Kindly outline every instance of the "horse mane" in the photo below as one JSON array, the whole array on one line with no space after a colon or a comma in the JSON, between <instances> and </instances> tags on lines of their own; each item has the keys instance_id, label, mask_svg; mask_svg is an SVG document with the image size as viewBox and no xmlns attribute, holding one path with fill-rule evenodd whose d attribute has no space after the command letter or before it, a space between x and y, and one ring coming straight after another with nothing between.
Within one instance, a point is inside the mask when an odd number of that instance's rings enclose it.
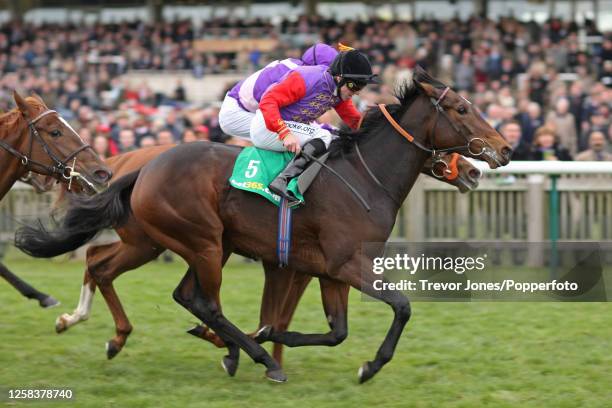
<instances>
[{"instance_id":1,"label":"horse mane","mask_svg":"<svg viewBox=\"0 0 612 408\"><path fill-rule=\"evenodd\" d=\"M360 140L366 139L369 135L377 133L379 129L385 125L387 120L378 106L373 106L366 110L361 126L358 130L352 130L348 126L344 125L340 128L339 137L333 140L329 147L330 157L335 157L344 153L348 153L356 143ZM445 84L434 78L420 66L418 65L414 68L412 80L403 82L394 92L394 96L399 100L399 104L391 104L386 106L389 113L395 117L403 115L419 95L423 92L423 88L418 83L425 83L431 85L436 88L442 89L447 88Z\"/></svg>"}]
</instances>

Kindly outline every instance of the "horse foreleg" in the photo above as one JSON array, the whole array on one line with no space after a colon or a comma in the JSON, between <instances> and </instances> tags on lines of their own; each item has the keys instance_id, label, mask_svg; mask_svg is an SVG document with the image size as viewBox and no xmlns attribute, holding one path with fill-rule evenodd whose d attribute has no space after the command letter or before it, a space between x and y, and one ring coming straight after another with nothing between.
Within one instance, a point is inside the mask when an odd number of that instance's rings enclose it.
<instances>
[{"instance_id":1,"label":"horse foreleg","mask_svg":"<svg viewBox=\"0 0 612 408\"><path fill-rule=\"evenodd\" d=\"M393 309L394 317L390 328L374 359L365 363L358 371L359 381L362 383L373 377L382 367L392 359L396 347L403 330L410 318L411 314L411 310L409 300L403 293L396 291L380 291L374 289L374 281L380 279L380 275L375 275L372 271L372 260L360 254L355 254L350 260L339 268L334 274L334 278L340 280L349 284L353 287L368 295L387 303Z\"/></svg>"},{"instance_id":2,"label":"horse foreleg","mask_svg":"<svg viewBox=\"0 0 612 408\"><path fill-rule=\"evenodd\" d=\"M267 331L261 330L261 339L277 342L292 347L321 345L328 346L335 346L343 342L348 333L347 326L348 293L349 289L348 285L344 283L325 278L320 278L320 285L323 304L326 315L330 328L329 332L322 334L306 334L298 332L284 331L277 331L273 329ZM302 291L294 298L288 298L287 308L283 312L283 319L279 320L279 327L287 327L299 300L299 299L309 280L302 280L302 285L296 287Z\"/></svg>"},{"instance_id":3,"label":"horse foreleg","mask_svg":"<svg viewBox=\"0 0 612 408\"><path fill-rule=\"evenodd\" d=\"M38 300L40 306L44 308L52 307L58 305L61 303L51 296L37 290L26 282L8 270L8 269L4 264L0 263L0 275L10 284L16 289L25 297L29 299L34 299Z\"/></svg>"},{"instance_id":4,"label":"horse foreleg","mask_svg":"<svg viewBox=\"0 0 612 408\"><path fill-rule=\"evenodd\" d=\"M83 283L78 304L72 314L65 313L61 315L56 319L55 328L57 333L61 333L80 322L88 319L91 311L91 308L96 287L95 282L89 273L88 269L86 269L84 275Z\"/></svg>"},{"instance_id":5,"label":"horse foreleg","mask_svg":"<svg viewBox=\"0 0 612 408\"><path fill-rule=\"evenodd\" d=\"M292 270L282 269L278 267L275 263L268 263L264 262L265 281L261 304L259 329L254 335L256 341L266 341L270 330L276 333L286 331L289 325L301 297L312 278L311 276L303 274L299 274ZM273 348L273 357L278 363L282 365L282 358L283 344L279 343L274 343Z\"/></svg>"}]
</instances>

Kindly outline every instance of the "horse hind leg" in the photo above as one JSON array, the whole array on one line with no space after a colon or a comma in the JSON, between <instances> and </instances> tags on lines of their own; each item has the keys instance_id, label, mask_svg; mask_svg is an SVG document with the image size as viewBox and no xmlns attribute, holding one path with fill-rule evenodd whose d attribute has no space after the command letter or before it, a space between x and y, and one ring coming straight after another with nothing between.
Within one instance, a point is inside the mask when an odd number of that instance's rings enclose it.
<instances>
[{"instance_id":1,"label":"horse hind leg","mask_svg":"<svg viewBox=\"0 0 612 408\"><path fill-rule=\"evenodd\" d=\"M175 289L173 293L173 299L180 305L189 310L190 304L194 297L195 285L195 276L192 269L189 268L179 284ZM186 332L202 340L208 341L218 348L224 348L227 346L224 340L207 326L200 323ZM224 265L231 254L231 251L224 251L222 264Z\"/></svg>"},{"instance_id":2,"label":"horse hind leg","mask_svg":"<svg viewBox=\"0 0 612 408\"><path fill-rule=\"evenodd\" d=\"M223 368L229 376L234 376L239 365L240 349L238 345L230 341L223 338L213 331L207 325L201 324L187 331L187 333L191 334L198 338L205 340L220 348L228 347L228 355L224 356L221 363ZM191 308L191 304L198 295L195 275L190 267L181 281L173 293L173 297L175 301L195 315ZM223 254L223 265L227 260L231 252L228 251Z\"/></svg>"},{"instance_id":3,"label":"horse hind leg","mask_svg":"<svg viewBox=\"0 0 612 408\"><path fill-rule=\"evenodd\" d=\"M114 319L116 330L116 335L106 343L106 353L108 359L112 359L122 350L133 327L129 321L113 285L113 281L124 272L134 269L155 258L160 254L161 250L154 247L148 241L144 240L137 245L128 244L123 242L116 242L112 244L90 247L87 256L87 263L89 272L97 285Z\"/></svg>"},{"instance_id":4,"label":"horse hind leg","mask_svg":"<svg viewBox=\"0 0 612 408\"><path fill-rule=\"evenodd\" d=\"M64 313L56 318L55 329L58 334L63 332L82 321L88 320L91 310L93 299L95 293L96 285L87 268L84 273L84 277L78 304L72 314Z\"/></svg>"},{"instance_id":5,"label":"horse hind leg","mask_svg":"<svg viewBox=\"0 0 612 408\"><path fill-rule=\"evenodd\" d=\"M188 309L210 327L228 343L236 344L243 350L257 363L263 364L267 367L266 375L271 381L284 382L286 378L279 364L258 344L229 321L222 313L219 298L221 279L222 251L218 248L222 245L212 245L207 249L186 257L195 274L196 284L197 289L194 293L194 298L189 302Z\"/></svg>"}]
</instances>

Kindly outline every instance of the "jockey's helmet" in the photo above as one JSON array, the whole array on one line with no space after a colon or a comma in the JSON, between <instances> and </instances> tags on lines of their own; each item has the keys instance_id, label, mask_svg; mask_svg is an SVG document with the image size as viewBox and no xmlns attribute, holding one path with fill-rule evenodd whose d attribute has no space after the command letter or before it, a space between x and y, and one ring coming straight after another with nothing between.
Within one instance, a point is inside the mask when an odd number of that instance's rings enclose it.
<instances>
[{"instance_id":1,"label":"jockey's helmet","mask_svg":"<svg viewBox=\"0 0 612 408\"><path fill-rule=\"evenodd\" d=\"M321 65L330 66L334 59L338 55L338 51L334 48L326 44L317 43L306 50L300 59L304 62L304 64L313 66L317 65Z\"/></svg>"},{"instance_id":2,"label":"jockey's helmet","mask_svg":"<svg viewBox=\"0 0 612 408\"><path fill-rule=\"evenodd\" d=\"M338 89L345 84L353 91L358 91L368 84L373 84L380 83L378 76L372 73L372 68L367 56L357 50L349 50L338 54L330 66L330 73L341 78L338 84Z\"/></svg>"}]
</instances>

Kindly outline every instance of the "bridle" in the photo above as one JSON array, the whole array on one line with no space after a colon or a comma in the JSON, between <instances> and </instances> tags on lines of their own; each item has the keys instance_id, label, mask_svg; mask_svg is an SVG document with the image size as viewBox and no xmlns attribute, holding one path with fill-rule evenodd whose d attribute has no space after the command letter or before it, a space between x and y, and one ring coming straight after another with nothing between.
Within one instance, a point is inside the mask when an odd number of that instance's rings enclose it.
<instances>
[{"instance_id":1,"label":"bridle","mask_svg":"<svg viewBox=\"0 0 612 408\"><path fill-rule=\"evenodd\" d=\"M387 120L397 132L420 149L432 155L432 159L435 161L437 155L441 153L447 153L458 152L466 150L473 156L479 156L487 152L490 145L483 139L478 137L468 138L451 119L441 104L442 101L448 93L451 88L447 86L438 99L430 98L431 102L436 109L436 115L433 128L431 134L431 149L425 146L417 140L394 119L387 109L385 104L378 104L379 108ZM435 130L439 121L440 114L449 122L455 132L462 136L466 141L466 145L441 149L435 149ZM482 144L480 150L476 151L471 144L478 142ZM470 103L467 99L466 102Z\"/></svg>"},{"instance_id":2,"label":"bridle","mask_svg":"<svg viewBox=\"0 0 612 408\"><path fill-rule=\"evenodd\" d=\"M97 190L94 185L80 173L75 171L76 157L79 153L91 147L90 145L84 143L62 160L52 151L50 147L40 135L35 125L41 119L53 113L57 114L56 110L46 110L28 122L30 137L29 152L25 155L2 140L0 140L0 146L8 152L19 159L21 163L26 169L26 171L34 171L34 167L42 171L35 171L38 173L49 175L59 179L64 179L68 181L69 185L68 189L70 189L73 178L77 178L83 180L92 190ZM32 159L33 146L35 140L40 143L44 151L53 162L51 166ZM73 159L72 165L66 164Z\"/></svg>"},{"instance_id":3,"label":"bridle","mask_svg":"<svg viewBox=\"0 0 612 408\"><path fill-rule=\"evenodd\" d=\"M463 133L451 119L448 114L441 105L442 101L448 93L451 88L447 86L443 91L438 99L430 98L431 102L436 109L436 115L431 135L431 148L424 146L421 142L416 139L394 119L387 109L385 104L378 104L379 108L387 120L397 132L407 140L422 150L431 154L432 162L432 174L438 178L445 178L449 180L455 179L458 175L457 162L459 158L458 152L466 149L472 156L479 156L487 152L490 146L487 142L478 137L470 138ZM466 140L466 145L442 149L435 149L435 130L441 114L446 119L454 130ZM376 184L399 206L402 205L397 200L381 182L377 178L367 165L359 149L358 144L355 144L357 155L367 172ZM443 153L451 153L456 156L451 158L450 167L442 158ZM436 173L434 165L441 162L445 165L442 173ZM482 146L479 151L473 151L472 143L481 142Z\"/></svg>"},{"instance_id":4,"label":"bridle","mask_svg":"<svg viewBox=\"0 0 612 408\"><path fill-rule=\"evenodd\" d=\"M433 158L432 159L431 174L435 177L439 179L445 179L449 181L453 181L459 176L458 161L460 157L460 153L453 152L448 162L443 159L441 154Z\"/></svg>"}]
</instances>

